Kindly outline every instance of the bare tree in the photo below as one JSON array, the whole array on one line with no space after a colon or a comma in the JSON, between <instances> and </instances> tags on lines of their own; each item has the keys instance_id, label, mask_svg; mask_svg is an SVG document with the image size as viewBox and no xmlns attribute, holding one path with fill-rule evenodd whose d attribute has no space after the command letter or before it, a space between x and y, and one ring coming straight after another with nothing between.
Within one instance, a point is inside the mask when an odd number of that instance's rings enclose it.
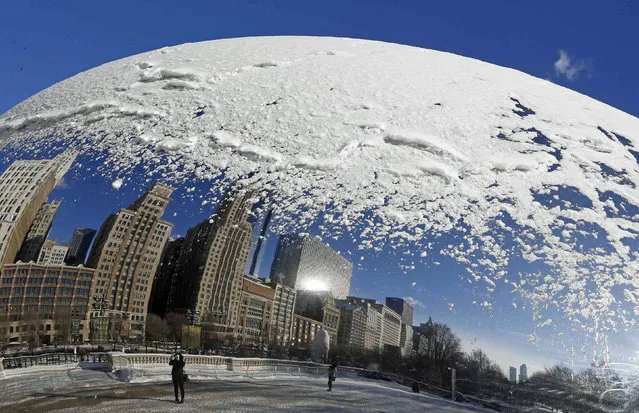
<instances>
[{"instance_id":1,"label":"bare tree","mask_svg":"<svg viewBox=\"0 0 639 413\"><path fill-rule=\"evenodd\" d=\"M72 323L73 323L71 311L68 307L56 309L54 316L55 326L55 336L56 342L65 345L71 343L72 333Z\"/></svg>"},{"instance_id":2,"label":"bare tree","mask_svg":"<svg viewBox=\"0 0 639 413\"><path fill-rule=\"evenodd\" d=\"M9 320L8 314L4 313L0 313L0 355L4 355L7 346L8 346L10 337L8 320Z\"/></svg>"},{"instance_id":3,"label":"bare tree","mask_svg":"<svg viewBox=\"0 0 639 413\"><path fill-rule=\"evenodd\" d=\"M166 321L168 329L168 338L175 342L181 342L182 327L185 321L185 316L181 313L177 313L171 312L166 314Z\"/></svg>"},{"instance_id":4,"label":"bare tree","mask_svg":"<svg viewBox=\"0 0 639 413\"><path fill-rule=\"evenodd\" d=\"M21 320L21 328L23 340L26 341L29 349L31 351L40 346L41 318L39 313L31 311L23 313Z\"/></svg>"},{"instance_id":5,"label":"bare tree","mask_svg":"<svg viewBox=\"0 0 639 413\"><path fill-rule=\"evenodd\" d=\"M121 335L120 335L123 323L123 317L119 314L114 315L109 321L109 339L115 342L121 342Z\"/></svg>"},{"instance_id":6,"label":"bare tree","mask_svg":"<svg viewBox=\"0 0 639 413\"><path fill-rule=\"evenodd\" d=\"M167 336L168 330L168 325L166 320L156 314L149 314L146 319L145 336L148 341L165 341Z\"/></svg>"}]
</instances>

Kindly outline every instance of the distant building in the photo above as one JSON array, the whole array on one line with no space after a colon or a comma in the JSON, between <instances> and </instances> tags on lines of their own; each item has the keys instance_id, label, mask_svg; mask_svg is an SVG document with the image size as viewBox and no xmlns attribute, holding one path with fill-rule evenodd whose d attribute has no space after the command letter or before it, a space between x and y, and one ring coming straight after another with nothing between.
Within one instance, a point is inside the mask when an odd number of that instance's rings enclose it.
<instances>
[{"instance_id":1,"label":"distant building","mask_svg":"<svg viewBox=\"0 0 639 413\"><path fill-rule=\"evenodd\" d=\"M403 323L401 325L400 342L400 346L403 357L409 355L413 352L413 344L414 346L413 337L413 329L412 325L408 325Z\"/></svg>"},{"instance_id":2,"label":"distant building","mask_svg":"<svg viewBox=\"0 0 639 413\"><path fill-rule=\"evenodd\" d=\"M264 217L259 227L259 231L255 245L254 249L251 256L252 257L250 267L248 273L250 276L257 277L260 272L260 267L263 263L263 259L267 237L268 229L272 216L272 212L273 211L269 210Z\"/></svg>"},{"instance_id":3,"label":"distant building","mask_svg":"<svg viewBox=\"0 0 639 413\"><path fill-rule=\"evenodd\" d=\"M293 317L294 313L296 297L296 293L294 289L279 283L275 283L269 279L265 279L261 282L275 290L275 296L273 304L273 312L271 324L271 340L275 337L275 342L281 345L286 345L290 343Z\"/></svg>"},{"instance_id":4,"label":"distant building","mask_svg":"<svg viewBox=\"0 0 639 413\"><path fill-rule=\"evenodd\" d=\"M401 298L393 297L386 297L386 306L387 306L401 316L401 322L409 326L413 326L413 317L414 309L412 305L408 303L405 299Z\"/></svg>"},{"instance_id":5,"label":"distant building","mask_svg":"<svg viewBox=\"0 0 639 413\"><path fill-rule=\"evenodd\" d=\"M268 343L271 339L276 337L271 337L271 325L275 295L275 290L257 280L244 276L243 281L237 321L237 333L240 339L243 343L256 345L262 343Z\"/></svg>"},{"instance_id":6,"label":"distant building","mask_svg":"<svg viewBox=\"0 0 639 413\"><path fill-rule=\"evenodd\" d=\"M338 307L340 310L340 322L338 330L338 335L337 344L358 348L365 348L364 344L366 325L366 311L364 307L360 305L350 304L343 302L339 302Z\"/></svg>"},{"instance_id":7,"label":"distant building","mask_svg":"<svg viewBox=\"0 0 639 413\"><path fill-rule=\"evenodd\" d=\"M76 228L74 231L67 255L65 259L67 265L75 266L84 264L92 241L96 233L96 230L89 228Z\"/></svg>"},{"instance_id":8,"label":"distant building","mask_svg":"<svg viewBox=\"0 0 639 413\"><path fill-rule=\"evenodd\" d=\"M323 328L323 326L321 322L295 314L293 320L291 346L295 348L306 349L310 349L317 331Z\"/></svg>"},{"instance_id":9,"label":"distant building","mask_svg":"<svg viewBox=\"0 0 639 413\"><path fill-rule=\"evenodd\" d=\"M315 237L290 234L280 237L271 269L271 279L284 284L297 290L313 290L330 291L335 299L345 299L349 294L352 275L352 264L326 244Z\"/></svg>"},{"instance_id":10,"label":"distant building","mask_svg":"<svg viewBox=\"0 0 639 413\"><path fill-rule=\"evenodd\" d=\"M0 177L0 265L4 264L13 263L40 209L57 183L61 180L71 166L77 154L72 151L67 151L51 160L19 160L12 163Z\"/></svg>"},{"instance_id":11,"label":"distant building","mask_svg":"<svg viewBox=\"0 0 639 413\"><path fill-rule=\"evenodd\" d=\"M57 241L55 239L51 240L47 240L42 247L37 261L38 264L43 265L56 266L65 265L64 260L67 254L68 248L67 244L57 245Z\"/></svg>"},{"instance_id":12,"label":"distant building","mask_svg":"<svg viewBox=\"0 0 639 413\"><path fill-rule=\"evenodd\" d=\"M334 299L329 291L319 291L297 290L295 306L295 314L321 322L324 328L329 335L330 342L333 344L337 343L337 339L340 315L340 311L337 307Z\"/></svg>"},{"instance_id":13,"label":"distant building","mask_svg":"<svg viewBox=\"0 0 639 413\"><path fill-rule=\"evenodd\" d=\"M413 350L416 354L421 355L426 355L428 350L428 344L427 339L424 334L418 331L414 331L415 327L413 327L414 332L413 333Z\"/></svg>"},{"instance_id":14,"label":"distant building","mask_svg":"<svg viewBox=\"0 0 639 413\"><path fill-rule=\"evenodd\" d=\"M516 367L512 367L512 365L509 369L509 379L511 384L516 384L517 382L517 371Z\"/></svg>"},{"instance_id":15,"label":"distant building","mask_svg":"<svg viewBox=\"0 0 639 413\"><path fill-rule=\"evenodd\" d=\"M386 305L401 317L400 343L399 344L402 354L406 355L411 353L413 349L413 328L412 330L414 307L403 298L391 297L386 297Z\"/></svg>"},{"instance_id":16,"label":"distant building","mask_svg":"<svg viewBox=\"0 0 639 413\"><path fill-rule=\"evenodd\" d=\"M91 295L92 299L99 300L101 296L106 299L108 304L107 312L110 317L122 316L123 320L123 335L136 340L143 336L153 279L160 261L161 255L172 229L173 225L161 219L170 199L173 188L162 184L156 183L131 205L109 216L100 229L86 265L96 269L96 276Z\"/></svg>"},{"instance_id":17,"label":"distant building","mask_svg":"<svg viewBox=\"0 0 639 413\"><path fill-rule=\"evenodd\" d=\"M52 343L56 337L67 342L76 341L81 343L89 337L88 306L91 286L95 271L89 268L61 266L49 266L32 263L19 263L0 266L0 317L9 315L9 321L6 325L9 341L14 342L26 341L36 345Z\"/></svg>"},{"instance_id":18,"label":"distant building","mask_svg":"<svg viewBox=\"0 0 639 413\"><path fill-rule=\"evenodd\" d=\"M526 364L522 364L520 367L519 382L522 383L528 380L527 368Z\"/></svg>"},{"instance_id":19,"label":"distant building","mask_svg":"<svg viewBox=\"0 0 639 413\"><path fill-rule=\"evenodd\" d=\"M29 262L36 262L40 254L40 251L48 236L56 213L60 205L60 201L55 200L50 203L45 203L41 206L17 255L16 261Z\"/></svg>"},{"instance_id":20,"label":"distant building","mask_svg":"<svg viewBox=\"0 0 639 413\"><path fill-rule=\"evenodd\" d=\"M360 306L363 308L366 319L364 334L364 348L370 350L377 350L383 347L382 339L383 319L382 313L379 309L381 305L375 300L351 296L347 296L346 303Z\"/></svg>"},{"instance_id":21,"label":"distant building","mask_svg":"<svg viewBox=\"0 0 639 413\"><path fill-rule=\"evenodd\" d=\"M235 337L238 324L238 312L245 267L248 261L250 249L252 228L248 220L253 200L251 192L234 189L225 195L217 209L214 217L199 224L187 232L177 265L172 280L172 285L168 301L167 311L184 312L191 309L199 312L204 340Z\"/></svg>"}]
</instances>

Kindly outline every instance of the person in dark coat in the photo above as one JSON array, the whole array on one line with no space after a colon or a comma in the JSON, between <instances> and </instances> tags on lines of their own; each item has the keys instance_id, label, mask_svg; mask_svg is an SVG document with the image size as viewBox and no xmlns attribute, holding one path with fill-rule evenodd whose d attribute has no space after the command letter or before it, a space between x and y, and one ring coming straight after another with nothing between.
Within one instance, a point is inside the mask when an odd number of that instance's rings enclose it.
<instances>
[{"instance_id":1,"label":"person in dark coat","mask_svg":"<svg viewBox=\"0 0 639 413\"><path fill-rule=\"evenodd\" d=\"M176 403L183 403L184 399L184 370L185 362L182 353L174 353L171 358L169 363L172 367L171 375L174 388L175 398ZM180 390L181 399L178 399L178 386Z\"/></svg>"},{"instance_id":2,"label":"person in dark coat","mask_svg":"<svg viewBox=\"0 0 639 413\"><path fill-rule=\"evenodd\" d=\"M336 371L337 365L332 363L328 370L328 387L327 391L332 391L332 384L336 377Z\"/></svg>"}]
</instances>

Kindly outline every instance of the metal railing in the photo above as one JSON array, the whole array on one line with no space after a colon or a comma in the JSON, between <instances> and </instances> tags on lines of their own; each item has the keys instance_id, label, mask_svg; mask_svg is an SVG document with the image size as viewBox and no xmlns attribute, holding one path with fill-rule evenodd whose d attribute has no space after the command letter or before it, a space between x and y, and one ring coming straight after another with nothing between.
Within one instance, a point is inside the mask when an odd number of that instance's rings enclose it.
<instances>
[{"instance_id":1,"label":"metal railing","mask_svg":"<svg viewBox=\"0 0 639 413\"><path fill-rule=\"evenodd\" d=\"M13 357L0 359L0 370L7 370L11 369L32 367L39 366L48 366L83 363L111 363L109 353L88 353L84 354L64 353L48 353L38 355Z\"/></svg>"}]
</instances>

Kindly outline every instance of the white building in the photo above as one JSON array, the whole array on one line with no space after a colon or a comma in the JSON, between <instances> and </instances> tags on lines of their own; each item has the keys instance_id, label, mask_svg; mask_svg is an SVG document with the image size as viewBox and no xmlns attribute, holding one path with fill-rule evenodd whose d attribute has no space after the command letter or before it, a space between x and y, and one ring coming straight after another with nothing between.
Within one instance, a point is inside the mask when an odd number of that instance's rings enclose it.
<instances>
[{"instance_id":1,"label":"white building","mask_svg":"<svg viewBox=\"0 0 639 413\"><path fill-rule=\"evenodd\" d=\"M66 244L58 245L55 239L53 240L47 240L41 249L38 259L37 263L41 265L58 266L65 265L64 261L68 251L68 247Z\"/></svg>"},{"instance_id":2,"label":"white building","mask_svg":"<svg viewBox=\"0 0 639 413\"><path fill-rule=\"evenodd\" d=\"M19 160L10 165L0 177L0 264L12 263L24 241L40 209L47 199L51 191L62 178L71 166L77 154L72 151L68 151L50 160Z\"/></svg>"}]
</instances>

